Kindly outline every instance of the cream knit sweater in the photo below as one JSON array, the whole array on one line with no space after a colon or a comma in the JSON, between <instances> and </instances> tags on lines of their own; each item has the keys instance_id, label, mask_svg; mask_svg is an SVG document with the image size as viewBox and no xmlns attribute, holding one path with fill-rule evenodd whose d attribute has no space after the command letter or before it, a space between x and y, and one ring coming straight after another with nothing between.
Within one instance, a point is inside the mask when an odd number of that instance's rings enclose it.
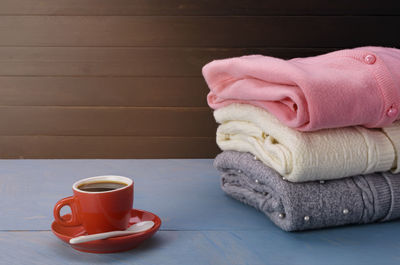
<instances>
[{"instance_id":1,"label":"cream knit sweater","mask_svg":"<svg viewBox=\"0 0 400 265\"><path fill-rule=\"evenodd\" d=\"M232 104L214 111L214 116L217 122L221 124L217 131L217 143L222 150L232 150L252 153L255 157L274 169L289 181L298 182L333 179L362 174L392 170L393 174L400 172L400 167L397 154L400 149L400 122L396 122L392 126L380 129L367 129L363 127L350 127L322 130L315 132L300 132L285 126L273 116L264 110L251 105L241 104Z\"/></svg>"}]
</instances>

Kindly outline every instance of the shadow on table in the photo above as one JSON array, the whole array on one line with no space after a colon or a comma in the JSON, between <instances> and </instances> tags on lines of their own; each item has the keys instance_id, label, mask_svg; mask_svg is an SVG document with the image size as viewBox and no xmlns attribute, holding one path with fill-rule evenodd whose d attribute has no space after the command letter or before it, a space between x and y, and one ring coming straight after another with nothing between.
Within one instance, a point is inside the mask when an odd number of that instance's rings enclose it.
<instances>
[{"instance_id":1,"label":"shadow on table","mask_svg":"<svg viewBox=\"0 0 400 265\"><path fill-rule=\"evenodd\" d=\"M70 247L68 244L64 243L65 247L61 247L59 243L57 244L51 245L51 247L56 254L62 256L73 263L77 262L79 263L83 262L88 263L106 263L108 264L114 261L120 263L133 257L139 258L147 255L156 249L166 244L169 239L161 234L157 234L144 242L138 247L134 249L128 251L116 253L104 254L87 253L78 251Z\"/></svg>"},{"instance_id":2,"label":"shadow on table","mask_svg":"<svg viewBox=\"0 0 400 265\"><path fill-rule=\"evenodd\" d=\"M337 250L341 249L349 251L353 248L353 251L357 251L361 248L365 249L370 248L373 252L373 247L384 250L389 244L397 244L400 233L399 224L400 226L400 221L391 221L391 222L356 225L351 225L314 230L290 233L285 235L286 241L289 239L291 243L301 248L307 246L315 250L326 250L330 251L334 248Z\"/></svg>"}]
</instances>

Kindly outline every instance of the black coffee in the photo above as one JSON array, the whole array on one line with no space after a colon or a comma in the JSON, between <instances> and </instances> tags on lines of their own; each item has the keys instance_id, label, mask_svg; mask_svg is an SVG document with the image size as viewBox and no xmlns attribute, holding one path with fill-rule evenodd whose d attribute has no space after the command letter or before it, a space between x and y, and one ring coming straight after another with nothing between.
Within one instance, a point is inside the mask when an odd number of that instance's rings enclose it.
<instances>
[{"instance_id":1,"label":"black coffee","mask_svg":"<svg viewBox=\"0 0 400 265\"><path fill-rule=\"evenodd\" d=\"M78 186L78 189L83 191L90 192L101 192L114 190L127 186L127 184L119 182L111 181L98 181L100 182L95 182L85 183Z\"/></svg>"}]
</instances>

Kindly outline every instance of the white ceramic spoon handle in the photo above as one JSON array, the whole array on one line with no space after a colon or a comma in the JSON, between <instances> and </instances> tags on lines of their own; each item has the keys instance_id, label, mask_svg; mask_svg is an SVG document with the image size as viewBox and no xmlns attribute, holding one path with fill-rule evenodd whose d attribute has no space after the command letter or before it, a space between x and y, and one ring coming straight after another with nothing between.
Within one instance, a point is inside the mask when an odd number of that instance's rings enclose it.
<instances>
[{"instance_id":1,"label":"white ceramic spoon handle","mask_svg":"<svg viewBox=\"0 0 400 265\"><path fill-rule=\"evenodd\" d=\"M70 239L69 243L72 244L77 244L96 240L105 239L111 237L126 235L142 232L149 229L154 226L154 222L150 221L146 221L146 223L142 226L135 227L135 230L115 231L108 232L82 236L77 237Z\"/></svg>"},{"instance_id":2,"label":"white ceramic spoon handle","mask_svg":"<svg viewBox=\"0 0 400 265\"><path fill-rule=\"evenodd\" d=\"M130 234L137 233L136 231L113 231L111 232L101 233L97 234L81 236L74 238L70 239L70 244L75 244L82 243L90 241L98 240L117 236Z\"/></svg>"}]
</instances>

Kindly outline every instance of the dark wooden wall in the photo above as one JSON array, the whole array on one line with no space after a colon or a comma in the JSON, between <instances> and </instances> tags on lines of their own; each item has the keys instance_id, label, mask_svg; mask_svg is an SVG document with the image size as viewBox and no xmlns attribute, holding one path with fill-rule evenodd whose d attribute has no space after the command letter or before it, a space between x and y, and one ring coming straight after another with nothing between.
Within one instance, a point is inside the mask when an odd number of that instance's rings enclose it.
<instances>
[{"instance_id":1,"label":"dark wooden wall","mask_svg":"<svg viewBox=\"0 0 400 265\"><path fill-rule=\"evenodd\" d=\"M315 55L342 48L369 45L400 47L400 1L375 1L267 0L261 1L223 0L0 0L0 158L142 158L213 157L218 151L214 139L216 126L206 102L207 88L201 76L201 66L214 59L257 53L285 58Z\"/></svg>"}]
</instances>

